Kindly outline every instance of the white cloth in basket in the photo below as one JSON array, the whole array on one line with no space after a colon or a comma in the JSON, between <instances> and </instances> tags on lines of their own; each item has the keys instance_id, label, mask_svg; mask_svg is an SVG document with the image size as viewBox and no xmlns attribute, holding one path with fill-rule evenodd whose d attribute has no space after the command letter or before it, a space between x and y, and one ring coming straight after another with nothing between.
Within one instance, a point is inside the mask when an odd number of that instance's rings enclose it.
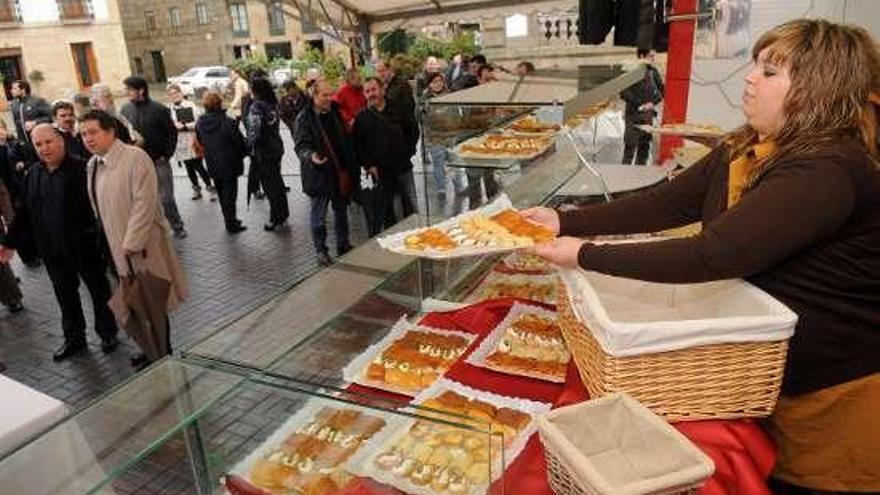
<instances>
[{"instance_id":1,"label":"white cloth in basket","mask_svg":"<svg viewBox=\"0 0 880 495\"><path fill-rule=\"evenodd\" d=\"M793 333L798 316L780 302L751 284L739 279L693 284L663 284L609 276L577 269L560 270L575 315L592 333L606 353L616 357L622 357L677 350L711 344L778 341L788 339Z\"/></svg>"}]
</instances>

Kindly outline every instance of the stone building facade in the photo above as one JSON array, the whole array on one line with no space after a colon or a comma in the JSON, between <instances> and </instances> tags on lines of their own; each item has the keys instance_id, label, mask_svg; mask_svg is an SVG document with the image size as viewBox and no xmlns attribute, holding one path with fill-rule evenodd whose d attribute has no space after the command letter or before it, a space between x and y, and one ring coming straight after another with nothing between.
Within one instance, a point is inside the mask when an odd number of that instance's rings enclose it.
<instances>
[{"instance_id":1,"label":"stone building facade","mask_svg":"<svg viewBox=\"0 0 880 495\"><path fill-rule=\"evenodd\" d=\"M129 74L128 56L120 18L117 0L0 0L0 67L7 98L10 85L15 79L26 79L31 82L34 92L48 99L69 98L75 93L84 91L97 82L116 84Z\"/></svg>"},{"instance_id":2,"label":"stone building facade","mask_svg":"<svg viewBox=\"0 0 880 495\"><path fill-rule=\"evenodd\" d=\"M266 2L262 0L119 0L122 5L122 20L132 71L143 75L152 82L160 82L171 76L177 75L194 66L225 65L252 52L264 52L271 58L294 58L306 43L324 49L324 39L320 33L303 25L301 21L284 14L281 9L292 12L291 2Z\"/></svg>"}]
</instances>

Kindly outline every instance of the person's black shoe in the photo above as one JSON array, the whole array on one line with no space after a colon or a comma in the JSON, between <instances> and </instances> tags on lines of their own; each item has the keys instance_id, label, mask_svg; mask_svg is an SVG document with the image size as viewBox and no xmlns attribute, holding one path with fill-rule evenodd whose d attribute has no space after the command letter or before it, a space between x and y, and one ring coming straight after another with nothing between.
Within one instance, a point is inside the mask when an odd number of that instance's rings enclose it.
<instances>
[{"instance_id":1,"label":"person's black shoe","mask_svg":"<svg viewBox=\"0 0 880 495\"><path fill-rule=\"evenodd\" d=\"M264 231L270 232L275 230L275 229L280 225L272 222L268 223L264 224L263 229L264 227Z\"/></svg>"},{"instance_id":2,"label":"person's black shoe","mask_svg":"<svg viewBox=\"0 0 880 495\"><path fill-rule=\"evenodd\" d=\"M5 364L1 362L0 363L0 373L4 372L7 368Z\"/></svg>"},{"instance_id":3,"label":"person's black shoe","mask_svg":"<svg viewBox=\"0 0 880 495\"><path fill-rule=\"evenodd\" d=\"M115 335L111 337L102 340L101 347L102 353L109 354L115 351L119 345L119 340Z\"/></svg>"},{"instance_id":4,"label":"person's black shoe","mask_svg":"<svg viewBox=\"0 0 880 495\"><path fill-rule=\"evenodd\" d=\"M351 245L348 245L340 247L337 250L337 256L340 257L344 255L348 252L352 250L352 246Z\"/></svg>"},{"instance_id":5,"label":"person's black shoe","mask_svg":"<svg viewBox=\"0 0 880 495\"><path fill-rule=\"evenodd\" d=\"M327 253L318 253L317 257L318 259L318 264L323 267L327 267L331 265L332 265L333 261Z\"/></svg>"},{"instance_id":6,"label":"person's black shoe","mask_svg":"<svg viewBox=\"0 0 880 495\"><path fill-rule=\"evenodd\" d=\"M65 360L71 357L77 356L87 353L88 348L85 342L81 343L64 343L61 347L57 349L53 355L53 361L58 362Z\"/></svg>"},{"instance_id":7,"label":"person's black shoe","mask_svg":"<svg viewBox=\"0 0 880 495\"><path fill-rule=\"evenodd\" d=\"M254 193L254 197L259 200L261 200L265 199L266 196L264 192L262 191L256 191L258 192Z\"/></svg>"},{"instance_id":8,"label":"person's black shoe","mask_svg":"<svg viewBox=\"0 0 880 495\"><path fill-rule=\"evenodd\" d=\"M15 314L21 312L24 308L23 304L19 301L8 306L8 309L11 314Z\"/></svg>"},{"instance_id":9,"label":"person's black shoe","mask_svg":"<svg viewBox=\"0 0 880 495\"><path fill-rule=\"evenodd\" d=\"M236 224L236 225L229 227L226 229L229 234L237 234L247 230L247 227L240 224Z\"/></svg>"}]
</instances>

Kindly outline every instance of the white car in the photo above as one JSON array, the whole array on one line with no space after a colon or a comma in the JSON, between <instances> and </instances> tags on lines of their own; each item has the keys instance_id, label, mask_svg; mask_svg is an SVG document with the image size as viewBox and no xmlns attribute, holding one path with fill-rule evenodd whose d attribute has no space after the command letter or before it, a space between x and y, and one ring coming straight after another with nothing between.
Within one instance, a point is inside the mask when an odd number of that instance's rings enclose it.
<instances>
[{"instance_id":1,"label":"white car","mask_svg":"<svg viewBox=\"0 0 880 495\"><path fill-rule=\"evenodd\" d=\"M287 81L297 79L300 75L298 70L290 68L282 68L273 69L270 74L270 81L275 87L279 87Z\"/></svg>"},{"instance_id":2,"label":"white car","mask_svg":"<svg viewBox=\"0 0 880 495\"><path fill-rule=\"evenodd\" d=\"M181 75L169 78L168 82L177 84L181 87L182 93L186 96L191 96L200 97L202 93L208 90L218 91L223 95L229 82L230 71L227 67L221 66L204 66L190 68Z\"/></svg>"}]
</instances>

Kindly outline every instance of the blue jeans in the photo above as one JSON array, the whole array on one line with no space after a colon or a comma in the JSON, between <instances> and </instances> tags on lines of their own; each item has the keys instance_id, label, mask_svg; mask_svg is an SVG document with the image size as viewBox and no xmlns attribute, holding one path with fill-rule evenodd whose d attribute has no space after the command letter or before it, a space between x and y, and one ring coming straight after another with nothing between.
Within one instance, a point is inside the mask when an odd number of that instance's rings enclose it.
<instances>
[{"instance_id":1,"label":"blue jeans","mask_svg":"<svg viewBox=\"0 0 880 495\"><path fill-rule=\"evenodd\" d=\"M441 145L429 145L428 152L432 166L436 190L439 194L445 192L447 183L446 177L446 172L447 151L445 147ZM452 171L452 180L455 193L461 192L464 188L463 177L463 173L462 169L456 169Z\"/></svg>"},{"instance_id":2,"label":"blue jeans","mask_svg":"<svg viewBox=\"0 0 880 495\"><path fill-rule=\"evenodd\" d=\"M332 204L334 216L334 229L336 237L337 254L342 253L350 249L348 220L347 215L347 200L338 195L322 195L310 197L310 223L314 246L317 253L327 253L326 239L327 235L326 220L328 205Z\"/></svg>"}]
</instances>

